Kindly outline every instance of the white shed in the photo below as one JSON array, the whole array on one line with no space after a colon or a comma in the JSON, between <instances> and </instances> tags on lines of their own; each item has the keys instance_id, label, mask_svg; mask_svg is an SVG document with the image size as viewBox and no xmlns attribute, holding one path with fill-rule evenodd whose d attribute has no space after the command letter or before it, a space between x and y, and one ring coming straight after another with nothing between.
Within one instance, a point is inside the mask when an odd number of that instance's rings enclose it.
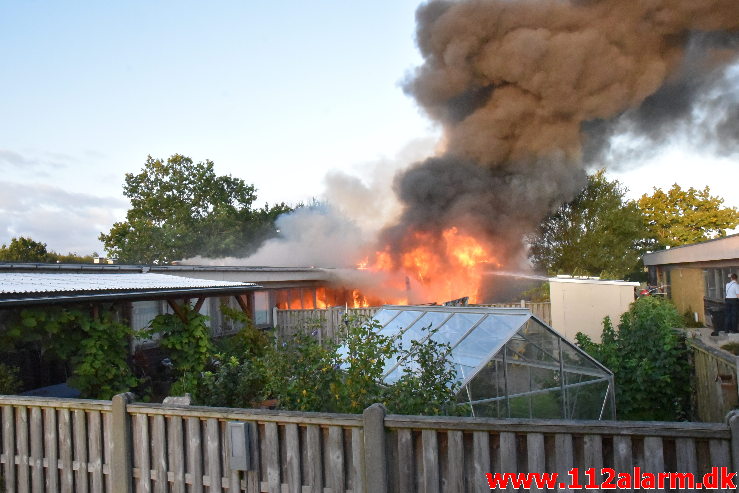
<instances>
[{"instance_id":1,"label":"white shed","mask_svg":"<svg viewBox=\"0 0 739 493\"><path fill-rule=\"evenodd\" d=\"M549 280L551 307L552 327L570 341L574 341L578 331L588 335L594 342L600 342L602 330L602 320L608 315L616 327L622 314L629 310L629 305L635 300L635 289L640 283L617 280L602 280L598 278L586 278L567 276L558 276Z\"/></svg>"}]
</instances>

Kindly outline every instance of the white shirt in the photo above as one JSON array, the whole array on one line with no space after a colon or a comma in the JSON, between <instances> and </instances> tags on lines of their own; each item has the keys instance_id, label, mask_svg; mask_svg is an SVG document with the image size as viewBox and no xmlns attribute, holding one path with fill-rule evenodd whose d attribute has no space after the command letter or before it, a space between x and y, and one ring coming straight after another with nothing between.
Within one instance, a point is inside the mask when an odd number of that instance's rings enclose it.
<instances>
[{"instance_id":1,"label":"white shirt","mask_svg":"<svg viewBox=\"0 0 739 493\"><path fill-rule=\"evenodd\" d=\"M726 288L726 298L739 298L739 285L736 281L732 280L731 282L727 283Z\"/></svg>"}]
</instances>

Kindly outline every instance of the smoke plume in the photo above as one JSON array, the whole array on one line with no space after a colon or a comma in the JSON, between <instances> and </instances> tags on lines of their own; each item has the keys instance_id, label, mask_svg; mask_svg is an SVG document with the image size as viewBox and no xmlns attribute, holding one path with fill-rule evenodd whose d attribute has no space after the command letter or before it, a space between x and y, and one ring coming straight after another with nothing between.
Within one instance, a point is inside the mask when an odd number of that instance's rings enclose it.
<instances>
[{"instance_id":1,"label":"smoke plume","mask_svg":"<svg viewBox=\"0 0 739 493\"><path fill-rule=\"evenodd\" d=\"M438 233L453 225L482 236L509 258L521 250L521 233L534 227L546 214L573 197L583 183L587 166L604 166L614 155L614 143L631 135L648 142L662 142L681 129L700 127L700 138L721 143L717 150L736 152L738 111L735 78L728 69L738 59L739 2L735 0L657 0L630 2L619 0L432 0L417 9L417 43L425 61L406 82L405 89L444 130L446 153L420 163L396 177L395 190L404 208L398 223L385 231L382 239L400 253L412 239L406 232L419 230Z\"/></svg>"}]
</instances>

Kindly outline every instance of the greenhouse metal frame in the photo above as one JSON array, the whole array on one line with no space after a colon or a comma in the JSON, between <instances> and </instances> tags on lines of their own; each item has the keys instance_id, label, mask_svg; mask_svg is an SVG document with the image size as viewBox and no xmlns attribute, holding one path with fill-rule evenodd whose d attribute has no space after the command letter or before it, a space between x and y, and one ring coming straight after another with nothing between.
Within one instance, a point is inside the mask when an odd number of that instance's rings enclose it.
<instances>
[{"instance_id":1,"label":"greenhouse metal frame","mask_svg":"<svg viewBox=\"0 0 739 493\"><path fill-rule=\"evenodd\" d=\"M435 341L450 345L449 362L456 369L458 387L457 402L468 405L471 416L505 418L593 419L615 419L614 381L612 372L536 317L526 308L507 308L433 306L384 306L373 317L381 325L380 334L398 338L402 349L410 349L412 340L423 341L430 337ZM391 359L386 361L383 379L386 383L394 383L407 371L412 371L411 363L403 360Z\"/></svg>"}]
</instances>

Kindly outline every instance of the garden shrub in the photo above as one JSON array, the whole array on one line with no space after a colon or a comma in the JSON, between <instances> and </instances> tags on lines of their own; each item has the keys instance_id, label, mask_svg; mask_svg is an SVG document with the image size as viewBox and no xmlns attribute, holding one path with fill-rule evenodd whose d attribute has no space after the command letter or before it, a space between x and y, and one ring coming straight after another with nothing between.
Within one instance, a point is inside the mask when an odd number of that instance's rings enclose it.
<instances>
[{"instance_id":1,"label":"garden shrub","mask_svg":"<svg viewBox=\"0 0 739 493\"><path fill-rule=\"evenodd\" d=\"M684 336L673 329L681 326L685 321L671 302L658 297L644 297L636 300L622 316L617 330L613 329L610 319L605 319L601 344L595 343L582 333L576 334L578 345L611 370L615 377L617 413L620 419L635 420L683 420L689 418L690 406L690 370L689 355Z\"/></svg>"}]
</instances>

